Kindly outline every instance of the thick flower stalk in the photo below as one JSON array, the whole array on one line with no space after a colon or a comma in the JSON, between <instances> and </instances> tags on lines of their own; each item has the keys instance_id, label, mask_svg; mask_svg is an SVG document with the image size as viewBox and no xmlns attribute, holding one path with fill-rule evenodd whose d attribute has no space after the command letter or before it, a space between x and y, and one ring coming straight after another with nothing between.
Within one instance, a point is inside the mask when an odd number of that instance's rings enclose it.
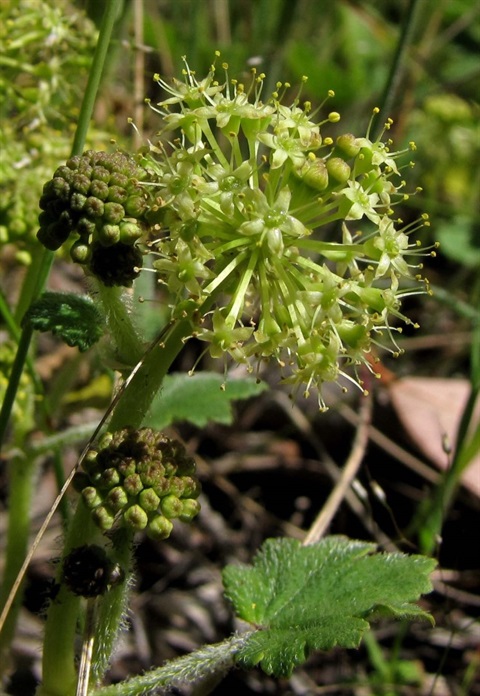
<instances>
[{"instance_id":1,"label":"thick flower stalk","mask_svg":"<svg viewBox=\"0 0 480 696\"><path fill-rule=\"evenodd\" d=\"M228 354L247 365L274 357L285 372L285 380L308 393L311 386L318 387L322 408L321 384L344 376L363 388L358 372L359 365L370 365L367 355L385 332L392 341L393 319L411 323L400 311L401 297L400 278L415 275L419 283L413 293L426 289L410 257L420 252L410 235L427 222L426 217L407 225L394 216L395 204L408 199L397 163L403 152L390 152L391 143L346 133L334 139L321 135L324 124L339 122L339 114L333 111L320 123L309 102L300 102L300 92L288 107L282 102L291 85L278 83L275 93L262 100L263 74L254 73L249 87L228 78L227 67L219 80L214 65L204 80L199 80L185 63L184 80L168 84L156 75L159 85L170 95L154 107L164 120L159 142L152 145L144 163L157 174L156 203L149 216L158 233L150 248L157 257L153 265L172 295L173 317L192 317L194 335L207 342L212 356ZM399 352L394 340L392 352Z\"/></svg>"}]
</instances>

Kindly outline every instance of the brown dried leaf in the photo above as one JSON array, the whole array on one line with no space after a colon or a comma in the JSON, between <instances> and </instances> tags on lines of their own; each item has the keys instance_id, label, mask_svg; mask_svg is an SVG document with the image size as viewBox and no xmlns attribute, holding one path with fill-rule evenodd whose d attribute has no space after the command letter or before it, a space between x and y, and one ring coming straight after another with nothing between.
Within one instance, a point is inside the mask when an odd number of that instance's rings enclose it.
<instances>
[{"instance_id":1,"label":"brown dried leaf","mask_svg":"<svg viewBox=\"0 0 480 696\"><path fill-rule=\"evenodd\" d=\"M390 381L388 386L392 403L405 429L418 448L435 464L443 471L450 466L451 454L455 450L456 436L462 415L470 393L470 385L467 379L455 379L409 377ZM480 498L480 453L472 459L462 476L462 484ZM472 425L472 431L480 425L480 408L476 408Z\"/></svg>"}]
</instances>

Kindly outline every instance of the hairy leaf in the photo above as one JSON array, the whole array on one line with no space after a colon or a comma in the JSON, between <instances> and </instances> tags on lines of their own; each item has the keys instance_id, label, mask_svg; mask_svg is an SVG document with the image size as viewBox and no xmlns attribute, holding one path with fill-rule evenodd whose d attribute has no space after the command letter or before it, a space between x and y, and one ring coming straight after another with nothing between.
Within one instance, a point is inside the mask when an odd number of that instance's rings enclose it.
<instances>
[{"instance_id":1,"label":"hairy leaf","mask_svg":"<svg viewBox=\"0 0 480 696\"><path fill-rule=\"evenodd\" d=\"M428 577L435 566L435 561L421 556L409 556L398 553L375 553L375 544L332 536L310 546L301 546L298 541L290 539L271 539L266 541L251 566L228 565L222 573L227 596L233 604L237 615L257 628L237 655L237 661L247 668L259 663L265 672L280 677L289 675L295 667L305 660L310 650L328 650L337 645L348 648L357 647L371 620L379 616L412 619L418 618L431 619L430 615L420 609L415 603L421 594L432 590Z\"/></svg>"},{"instance_id":2,"label":"hairy leaf","mask_svg":"<svg viewBox=\"0 0 480 696\"><path fill-rule=\"evenodd\" d=\"M224 377L216 373L204 372L190 376L182 373L174 374L165 377L162 390L153 403L150 414L147 419L149 426L161 429L176 421L188 421L199 427L203 427L210 421L229 425L233 420L232 401L249 398L262 392L266 387L265 383L258 383L253 379L233 379L225 381Z\"/></svg>"},{"instance_id":3,"label":"hairy leaf","mask_svg":"<svg viewBox=\"0 0 480 696\"><path fill-rule=\"evenodd\" d=\"M31 305L23 320L23 324L30 322L33 329L42 332L50 331L61 338L67 345L77 347L82 352L86 351L99 340L104 332L104 323L101 313L90 299L86 296L81 296L71 293L44 292L40 298Z\"/></svg>"}]
</instances>

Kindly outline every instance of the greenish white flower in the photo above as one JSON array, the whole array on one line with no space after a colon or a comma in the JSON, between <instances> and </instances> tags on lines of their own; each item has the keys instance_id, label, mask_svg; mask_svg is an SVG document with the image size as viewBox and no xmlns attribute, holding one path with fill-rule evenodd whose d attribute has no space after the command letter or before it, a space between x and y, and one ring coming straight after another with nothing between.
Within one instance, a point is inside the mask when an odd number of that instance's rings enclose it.
<instances>
[{"instance_id":1,"label":"greenish white flower","mask_svg":"<svg viewBox=\"0 0 480 696\"><path fill-rule=\"evenodd\" d=\"M213 357L228 356L250 365L272 357L280 365L285 381L308 393L313 386L319 389L319 403L322 408L321 385L344 375L363 389L359 368L370 365L367 355L384 334L392 338L394 320L409 321L399 310L401 302L400 278L412 276L408 257L419 250L409 237L425 220L406 225L394 217L394 205L405 198L397 164L400 153L390 152L391 145L346 133L335 139L321 132L325 124L339 121L336 111L317 123L309 102L300 103L300 93L289 103L279 96L281 89L286 95L290 86L278 83L274 93L262 100L263 76L253 72L250 86L228 79L227 66L223 65L223 79L218 79L215 64L202 81L185 65L184 82L157 80L169 96L154 107L163 117L159 143L153 144L145 165L156 173L157 202L155 216L160 231L153 247L158 258L152 263L170 292L174 316L191 316L193 335L206 342Z\"/></svg>"}]
</instances>

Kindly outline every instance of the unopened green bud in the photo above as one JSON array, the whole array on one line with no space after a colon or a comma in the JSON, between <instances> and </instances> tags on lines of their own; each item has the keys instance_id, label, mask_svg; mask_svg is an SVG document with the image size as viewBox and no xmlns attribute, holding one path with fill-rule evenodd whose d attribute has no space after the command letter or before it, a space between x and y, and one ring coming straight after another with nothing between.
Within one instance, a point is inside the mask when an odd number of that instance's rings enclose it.
<instances>
[{"instance_id":1,"label":"unopened green bud","mask_svg":"<svg viewBox=\"0 0 480 696\"><path fill-rule=\"evenodd\" d=\"M98 492L96 488L92 486L86 486L82 491L82 496L86 505L90 509L94 509L102 503L102 499Z\"/></svg>"},{"instance_id":2,"label":"unopened green bud","mask_svg":"<svg viewBox=\"0 0 480 696\"><path fill-rule=\"evenodd\" d=\"M120 228L118 225L110 224L104 224L99 228L98 233L98 240L103 246L108 247L113 245L120 241L121 234L120 233Z\"/></svg>"},{"instance_id":3,"label":"unopened green bud","mask_svg":"<svg viewBox=\"0 0 480 696\"><path fill-rule=\"evenodd\" d=\"M76 230L80 236L86 240L95 233L96 227L94 222L86 217L81 217L77 224Z\"/></svg>"},{"instance_id":4,"label":"unopened green bud","mask_svg":"<svg viewBox=\"0 0 480 696\"><path fill-rule=\"evenodd\" d=\"M128 184L128 178L126 175L119 172L112 172L110 176L110 180L109 181L110 187L117 186L126 189Z\"/></svg>"},{"instance_id":5,"label":"unopened green bud","mask_svg":"<svg viewBox=\"0 0 480 696\"><path fill-rule=\"evenodd\" d=\"M133 222L122 222L120 225L120 237L121 241L125 244L133 244L141 237L142 233L142 229L137 223Z\"/></svg>"},{"instance_id":6,"label":"unopened green bud","mask_svg":"<svg viewBox=\"0 0 480 696\"><path fill-rule=\"evenodd\" d=\"M126 506L128 502L128 498L127 494L121 486L117 486L110 490L105 499L105 504L111 512L117 513Z\"/></svg>"},{"instance_id":7,"label":"unopened green bud","mask_svg":"<svg viewBox=\"0 0 480 696\"><path fill-rule=\"evenodd\" d=\"M147 512L152 512L156 511L159 507L160 503L160 499L159 497L152 488L148 488L141 491L138 497L138 501L140 506Z\"/></svg>"},{"instance_id":8,"label":"unopened green bud","mask_svg":"<svg viewBox=\"0 0 480 696\"><path fill-rule=\"evenodd\" d=\"M113 433L109 432L105 432L100 438L98 442L98 449L104 449L108 447L111 443L114 437Z\"/></svg>"},{"instance_id":9,"label":"unopened green bud","mask_svg":"<svg viewBox=\"0 0 480 696\"><path fill-rule=\"evenodd\" d=\"M142 509L140 505L136 504L126 510L123 514L123 519L125 523L135 531L139 531L144 530L148 523L148 516L146 512Z\"/></svg>"},{"instance_id":10,"label":"unopened green bud","mask_svg":"<svg viewBox=\"0 0 480 696\"><path fill-rule=\"evenodd\" d=\"M133 497L139 494L143 488L143 484L141 480L140 475L135 473L126 477L124 481L124 487L128 495Z\"/></svg>"},{"instance_id":11,"label":"unopened green bud","mask_svg":"<svg viewBox=\"0 0 480 696\"><path fill-rule=\"evenodd\" d=\"M126 200L124 204L126 213L130 216L136 218L140 218L144 213L146 209L146 202L144 197L140 195L132 195Z\"/></svg>"},{"instance_id":12,"label":"unopened green bud","mask_svg":"<svg viewBox=\"0 0 480 696\"><path fill-rule=\"evenodd\" d=\"M97 180L100 182L108 184L109 183L111 174L105 167L97 166L92 168L92 180Z\"/></svg>"},{"instance_id":13,"label":"unopened green bud","mask_svg":"<svg viewBox=\"0 0 480 696\"><path fill-rule=\"evenodd\" d=\"M342 135L337 138L336 142L336 146L345 156L350 157L355 157L360 151L360 145L357 138L352 134L348 133Z\"/></svg>"},{"instance_id":14,"label":"unopened green bud","mask_svg":"<svg viewBox=\"0 0 480 696\"><path fill-rule=\"evenodd\" d=\"M126 202L127 198L127 191L122 187L114 186L110 186L108 196L108 200L113 203L122 204Z\"/></svg>"},{"instance_id":15,"label":"unopened green bud","mask_svg":"<svg viewBox=\"0 0 480 696\"><path fill-rule=\"evenodd\" d=\"M197 498L201 491L201 487L200 483L197 478L190 476L182 476L183 486L182 498Z\"/></svg>"},{"instance_id":16,"label":"unopened green bud","mask_svg":"<svg viewBox=\"0 0 480 696\"><path fill-rule=\"evenodd\" d=\"M87 200L87 198L85 195L78 192L74 192L71 197L70 202L70 208L75 212L80 213L83 209Z\"/></svg>"},{"instance_id":17,"label":"unopened green bud","mask_svg":"<svg viewBox=\"0 0 480 696\"><path fill-rule=\"evenodd\" d=\"M165 539L169 537L173 528L173 525L171 521L165 517L160 515L156 515L150 522L147 527L147 535L151 538L155 540L161 540Z\"/></svg>"},{"instance_id":18,"label":"unopened green bud","mask_svg":"<svg viewBox=\"0 0 480 696\"><path fill-rule=\"evenodd\" d=\"M103 215L105 221L110 224L117 224L121 222L125 216L125 210L123 206L119 203L111 202L107 202L105 205Z\"/></svg>"},{"instance_id":19,"label":"unopened green bud","mask_svg":"<svg viewBox=\"0 0 480 696\"><path fill-rule=\"evenodd\" d=\"M80 173L76 173L73 177L71 183L72 187L75 191L84 195L88 194L91 182L88 177Z\"/></svg>"},{"instance_id":20,"label":"unopened green bud","mask_svg":"<svg viewBox=\"0 0 480 696\"><path fill-rule=\"evenodd\" d=\"M317 158L311 159L309 157L300 170L296 171L296 175L309 186L319 191L322 191L326 189L329 181L327 168L323 159Z\"/></svg>"},{"instance_id":21,"label":"unopened green bud","mask_svg":"<svg viewBox=\"0 0 480 696\"><path fill-rule=\"evenodd\" d=\"M351 169L349 165L342 159L337 157L332 157L327 160L326 164L327 170L330 176L338 182L343 183L347 182L349 178L351 173Z\"/></svg>"},{"instance_id":22,"label":"unopened green bud","mask_svg":"<svg viewBox=\"0 0 480 696\"><path fill-rule=\"evenodd\" d=\"M107 531L112 528L116 517L101 504L92 511L92 518L95 524L103 531Z\"/></svg>"},{"instance_id":23,"label":"unopened green bud","mask_svg":"<svg viewBox=\"0 0 480 696\"><path fill-rule=\"evenodd\" d=\"M100 218L103 216L105 207L103 201L99 199L89 195L85 203L84 210L85 214L92 218Z\"/></svg>"},{"instance_id":24,"label":"unopened green bud","mask_svg":"<svg viewBox=\"0 0 480 696\"><path fill-rule=\"evenodd\" d=\"M101 474L101 486L106 489L110 489L119 484L121 479L120 475L117 469L113 467L108 468L103 470Z\"/></svg>"},{"instance_id":25,"label":"unopened green bud","mask_svg":"<svg viewBox=\"0 0 480 696\"><path fill-rule=\"evenodd\" d=\"M161 499L161 505L160 505L162 512L167 518L172 519L178 517L182 512L183 508L183 504L181 500L176 496L170 494Z\"/></svg>"},{"instance_id":26,"label":"unopened green bud","mask_svg":"<svg viewBox=\"0 0 480 696\"><path fill-rule=\"evenodd\" d=\"M172 476L169 480L169 492L173 495L178 497L182 497L184 492L185 486L184 482L183 477L177 476Z\"/></svg>"},{"instance_id":27,"label":"unopened green bud","mask_svg":"<svg viewBox=\"0 0 480 696\"><path fill-rule=\"evenodd\" d=\"M195 499L187 498L189 499L182 500L182 511L179 517L180 521L185 522L190 522L200 511L201 507L199 502Z\"/></svg>"},{"instance_id":28,"label":"unopened green bud","mask_svg":"<svg viewBox=\"0 0 480 696\"><path fill-rule=\"evenodd\" d=\"M75 263L83 264L87 264L90 260L91 256L91 250L89 246L80 241L76 241L72 246L70 250L70 255L72 259Z\"/></svg>"},{"instance_id":29,"label":"unopened green bud","mask_svg":"<svg viewBox=\"0 0 480 696\"><path fill-rule=\"evenodd\" d=\"M90 185L89 191L90 195L102 200L106 200L109 194L109 188L107 184L103 181L93 180Z\"/></svg>"}]
</instances>

